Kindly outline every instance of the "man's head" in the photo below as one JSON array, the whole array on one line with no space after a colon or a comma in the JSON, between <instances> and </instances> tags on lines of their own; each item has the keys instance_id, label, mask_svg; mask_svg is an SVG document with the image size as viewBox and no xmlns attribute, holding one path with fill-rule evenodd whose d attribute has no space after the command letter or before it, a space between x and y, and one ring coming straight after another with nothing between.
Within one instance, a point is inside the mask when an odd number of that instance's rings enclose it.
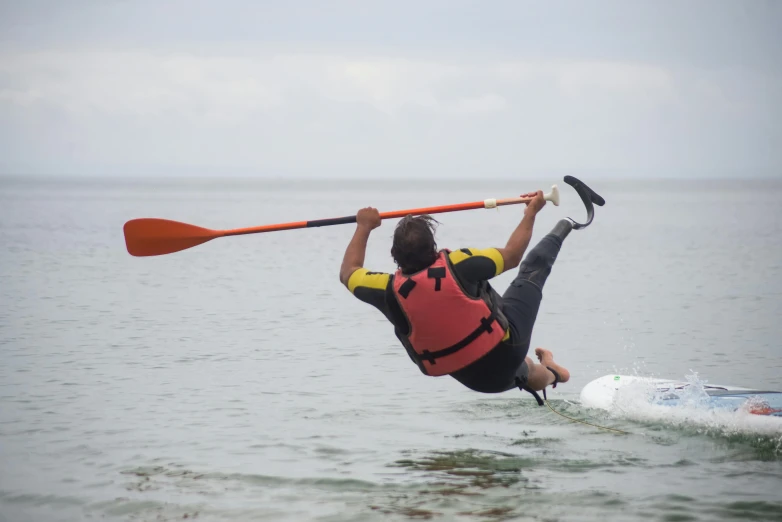
<instances>
[{"instance_id":1,"label":"man's head","mask_svg":"<svg viewBox=\"0 0 782 522\"><path fill-rule=\"evenodd\" d=\"M393 258L403 273L410 274L421 270L429 266L436 261L438 254L437 246L434 235L437 221L427 215L416 216L408 215L399 222L395 229L391 253Z\"/></svg>"}]
</instances>

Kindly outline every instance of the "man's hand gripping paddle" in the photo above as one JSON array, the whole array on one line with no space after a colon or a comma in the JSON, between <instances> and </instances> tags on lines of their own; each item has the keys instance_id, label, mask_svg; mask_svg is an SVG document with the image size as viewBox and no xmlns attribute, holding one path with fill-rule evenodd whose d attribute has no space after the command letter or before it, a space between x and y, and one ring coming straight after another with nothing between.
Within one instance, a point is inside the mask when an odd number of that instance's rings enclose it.
<instances>
[{"instance_id":1,"label":"man's hand gripping paddle","mask_svg":"<svg viewBox=\"0 0 782 522\"><path fill-rule=\"evenodd\" d=\"M215 230L175 221L157 218L141 218L128 221L123 227L127 250L131 255L140 257L164 255L188 249L219 237L223 237L286 230L355 223L356 215L344 217L284 223L228 230ZM489 209L501 206L527 203L533 199L526 196L502 199L490 199L466 203L385 212L380 214L381 219L399 218L410 215L433 214L483 208ZM558 206L560 201L558 187L553 185L550 192L544 195L544 199Z\"/></svg>"}]
</instances>

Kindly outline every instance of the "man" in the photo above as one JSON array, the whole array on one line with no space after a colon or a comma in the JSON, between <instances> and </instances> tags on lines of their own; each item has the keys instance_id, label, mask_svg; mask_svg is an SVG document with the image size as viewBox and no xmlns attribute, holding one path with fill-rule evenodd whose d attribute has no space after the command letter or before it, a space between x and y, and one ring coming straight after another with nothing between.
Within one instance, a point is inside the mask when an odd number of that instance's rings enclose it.
<instances>
[{"instance_id":1,"label":"man","mask_svg":"<svg viewBox=\"0 0 782 522\"><path fill-rule=\"evenodd\" d=\"M542 297L542 289L564 240L572 230L586 227L593 219L593 203L602 206L605 200L577 179L567 176L564 180L575 188L588 210L589 222L581 225L569 218L563 219L522 259L531 239L536 215L547 204L541 191L523 195L531 198L525 209L523 217L503 248L438 250L435 238L435 220L428 215L403 217L395 229L391 254L398 267L394 274L367 271L363 266L370 231L382 225L377 208L362 208L357 215L357 228L344 256L339 280L359 299L378 308L393 325L397 337L424 374L434 376L449 375L470 389L484 393L500 393L517 387L533 394L540 405L544 404L536 392L570 379L569 371L554 361L551 351L540 348L535 350L539 365L527 356L531 335ZM491 286L489 280L518 266L522 263L516 277L501 297Z\"/></svg>"}]
</instances>

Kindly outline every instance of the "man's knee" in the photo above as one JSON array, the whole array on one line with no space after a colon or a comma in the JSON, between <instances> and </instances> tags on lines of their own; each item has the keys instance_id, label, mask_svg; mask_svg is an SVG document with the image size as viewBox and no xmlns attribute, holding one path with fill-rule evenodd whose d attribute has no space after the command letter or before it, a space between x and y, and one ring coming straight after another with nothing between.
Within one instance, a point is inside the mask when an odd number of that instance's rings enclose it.
<instances>
[{"instance_id":1,"label":"man's knee","mask_svg":"<svg viewBox=\"0 0 782 522\"><path fill-rule=\"evenodd\" d=\"M519 273L516 279L520 285L525 281L529 281L541 289L551 271L558 254L561 244L555 236L547 235L529 252L522 262L519 269Z\"/></svg>"},{"instance_id":2,"label":"man's knee","mask_svg":"<svg viewBox=\"0 0 782 522\"><path fill-rule=\"evenodd\" d=\"M539 288L542 289L545 282L552 269L564 240L572 229L572 223L567 220L560 220L551 232L544 237L525 257L520 266L519 270L519 274L516 279L519 286L525 281L529 281Z\"/></svg>"}]
</instances>

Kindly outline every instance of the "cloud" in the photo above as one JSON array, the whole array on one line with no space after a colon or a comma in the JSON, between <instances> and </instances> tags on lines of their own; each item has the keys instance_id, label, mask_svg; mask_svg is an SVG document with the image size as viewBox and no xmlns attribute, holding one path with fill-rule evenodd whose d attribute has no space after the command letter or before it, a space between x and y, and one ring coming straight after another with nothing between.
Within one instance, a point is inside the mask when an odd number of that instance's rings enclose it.
<instances>
[{"instance_id":1,"label":"cloud","mask_svg":"<svg viewBox=\"0 0 782 522\"><path fill-rule=\"evenodd\" d=\"M769 126L770 114L780 115L779 97L770 86L779 79L771 75L742 76L742 71L681 70L654 64L605 60L538 60L486 55L423 57L379 53L293 52L264 47L234 53L95 49L7 51L0 55L0 152L11 168L77 170L96 165L156 165L250 169L259 172L359 172L373 166L387 172L422 169L454 172L480 168L497 173L540 169L669 170L677 168L735 168L741 165L779 165L770 147L753 150L753 127L765 130L765 143L779 143L780 131Z\"/></svg>"},{"instance_id":2,"label":"cloud","mask_svg":"<svg viewBox=\"0 0 782 522\"><path fill-rule=\"evenodd\" d=\"M673 74L663 67L635 64L587 61L555 67L559 87L564 94L575 97L586 98L597 93L609 95L626 95L646 99L650 96L658 97L662 99L668 98L674 94L675 84Z\"/></svg>"},{"instance_id":3,"label":"cloud","mask_svg":"<svg viewBox=\"0 0 782 522\"><path fill-rule=\"evenodd\" d=\"M252 56L199 56L194 54L109 51L50 51L0 55L0 73L15 80L0 85L0 100L24 106L40 103L60 107L70 112L95 111L107 114L133 114L139 116L174 111L194 117L228 121L285 106L298 96L303 95L340 103L363 104L390 116L410 107L433 112L490 112L505 109L510 102L500 91L551 83L565 96L585 96L592 92L644 96L651 91L663 96L671 92L673 82L669 73L658 67L596 62L557 63L509 62L495 64L449 63L380 57L362 58L324 54L259 54Z\"/></svg>"}]
</instances>

